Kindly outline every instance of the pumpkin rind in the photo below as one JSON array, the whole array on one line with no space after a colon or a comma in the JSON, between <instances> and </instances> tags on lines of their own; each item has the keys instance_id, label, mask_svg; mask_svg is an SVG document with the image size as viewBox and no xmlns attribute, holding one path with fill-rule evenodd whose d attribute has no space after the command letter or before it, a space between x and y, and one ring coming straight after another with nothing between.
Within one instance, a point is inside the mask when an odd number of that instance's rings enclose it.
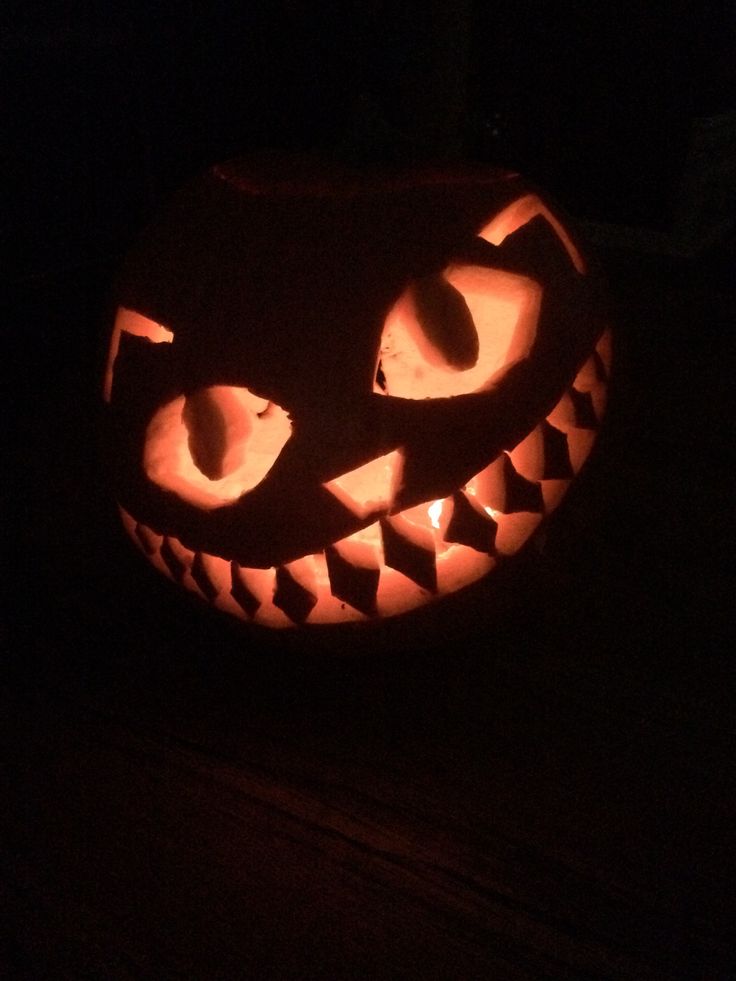
<instances>
[{"instance_id":1,"label":"pumpkin rind","mask_svg":"<svg viewBox=\"0 0 736 981\"><path fill-rule=\"evenodd\" d=\"M559 501L593 445L605 402L611 351L596 279L560 218L515 175L418 175L394 180L274 181L250 177L247 163L215 169L180 194L142 240L122 275L105 385L111 466L126 528L156 567L213 605L240 618L276 627L382 618L440 598L474 581L519 549Z\"/></svg>"}]
</instances>

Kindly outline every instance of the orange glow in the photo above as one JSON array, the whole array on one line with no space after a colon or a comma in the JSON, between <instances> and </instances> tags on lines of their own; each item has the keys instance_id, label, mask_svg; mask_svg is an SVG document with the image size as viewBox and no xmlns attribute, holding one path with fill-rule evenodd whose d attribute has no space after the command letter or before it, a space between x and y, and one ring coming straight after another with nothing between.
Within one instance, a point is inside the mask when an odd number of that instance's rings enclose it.
<instances>
[{"instance_id":1,"label":"orange glow","mask_svg":"<svg viewBox=\"0 0 736 981\"><path fill-rule=\"evenodd\" d=\"M390 507L400 480L403 461L403 456L400 450L396 450L375 459L322 485L355 514L362 518L373 512L383 511Z\"/></svg>"},{"instance_id":2,"label":"orange glow","mask_svg":"<svg viewBox=\"0 0 736 981\"><path fill-rule=\"evenodd\" d=\"M477 475L466 484L464 490L472 498L479 501L478 494L478 489L477 485L481 475ZM485 512L495 521L497 521L502 512L488 505L481 504Z\"/></svg>"},{"instance_id":3,"label":"orange glow","mask_svg":"<svg viewBox=\"0 0 736 981\"><path fill-rule=\"evenodd\" d=\"M606 329L596 345L596 351L600 358L607 374L610 374L612 362L613 349L613 344L612 335L610 329Z\"/></svg>"},{"instance_id":4,"label":"orange glow","mask_svg":"<svg viewBox=\"0 0 736 981\"><path fill-rule=\"evenodd\" d=\"M529 194L524 196L511 204L498 215L479 233L481 238L495 245L500 245L505 238L539 215L547 220L561 240L571 259L576 270L581 274L585 274L586 270L583 258L560 222L536 195Z\"/></svg>"},{"instance_id":5,"label":"orange glow","mask_svg":"<svg viewBox=\"0 0 736 981\"><path fill-rule=\"evenodd\" d=\"M504 454L465 484L464 491L472 502L496 523L493 554L443 539L455 510L452 497L423 503L389 519L392 535L399 535L405 549L391 560L398 568L388 564L382 524L379 520L330 547L339 556L347 576L374 583L375 594L371 605L361 601L359 591L353 601L333 581L325 552L311 554L286 565L282 570L246 568L205 553L193 553L175 538L158 535L121 510L125 529L158 570L221 610L241 619L279 629L293 627L295 622L328 623L364 620L401 614L468 585L490 572L499 561L516 553L536 531L545 516L557 506L572 480L544 478L545 454L541 428L537 428L507 455L517 473L528 481L540 483L543 502L541 510L508 512ZM400 472L401 454L395 451L326 485L337 495L368 513L377 503L388 507ZM575 407L567 392L547 418L549 423L565 433L573 473L580 469L593 444L596 432L576 426ZM187 446L187 431L182 420L183 398L163 409L173 418L158 420L162 433L151 433L154 448L172 428L178 449L202 486L218 486L229 477L211 482L194 467ZM227 416L228 412L249 413L250 423L268 413L270 406L248 391L222 387L211 393L212 402ZM606 391L605 380L587 362L575 381L592 394ZM237 475L242 464L233 454L224 468L235 467L230 476ZM176 457L170 446L161 456L176 468ZM291 584L292 598L281 595L283 581ZM242 422L232 423L237 436L246 430ZM434 567L434 585L427 580L427 569ZM187 494L201 493L188 486ZM228 445L225 457L234 449Z\"/></svg>"},{"instance_id":6,"label":"orange glow","mask_svg":"<svg viewBox=\"0 0 736 981\"><path fill-rule=\"evenodd\" d=\"M562 498L590 452L605 405L612 339L607 330L582 366L545 419L533 419L524 408L524 428L535 427L514 446L510 435L492 444L505 450L447 498L425 499L398 514L393 509L404 471L405 448L395 449L322 484L358 521L341 512L342 530L370 520L371 524L340 540L324 543L317 514L307 537L279 551L282 556L298 554L303 540L318 542L322 549L270 568L253 568L185 546L205 536L181 527L180 539L157 532L121 509L123 524L138 548L159 571L216 608L242 620L274 628L383 618L408 611L469 585L520 550ZM439 399L491 390L511 365L528 356L535 343L544 287L559 308L563 328L565 289L518 274L483 266L455 264L409 283L385 317L377 356L373 392L403 400ZM146 419L142 466L150 481L201 509L214 510L245 495L267 477L292 434L292 420L283 408L243 387L212 385L173 399ZM587 267L567 231L537 195L529 192L506 207L479 232L479 237L496 246L537 217L544 218L563 245L572 267L542 221L541 245L551 242L562 267L560 279L577 290ZM120 307L112 330L104 382L104 398L111 401L115 366L124 332L150 344L173 343L174 331L131 310ZM383 447L421 439L418 423L422 407L403 405ZM168 512L148 506L164 527L175 528L181 506ZM114 397L127 410L125 399L137 396L120 392L124 372L119 368ZM316 465L330 466L329 448L314 446ZM453 481L427 481L417 484L433 495ZM273 317L273 351L282 352L284 342ZM312 465L297 454L296 474L310 474ZM294 423L299 427L302 402L294 399ZM263 521L281 520L277 502ZM284 459L280 478L287 476L294 459ZM402 413L410 422L408 435L401 435ZM139 484L137 480L121 497L128 501ZM274 561L275 552L262 551L265 561ZM256 554L234 547L227 554ZM292 392L291 387L273 385L273 391ZM387 399L378 408L395 411ZM314 343L328 343L327 332ZM475 240L483 254L492 251ZM436 439L437 459L444 452ZM405 269L424 268L419 261ZM290 513L283 528L292 527ZM316 490L307 486L305 499Z\"/></svg>"},{"instance_id":7,"label":"orange glow","mask_svg":"<svg viewBox=\"0 0 736 981\"><path fill-rule=\"evenodd\" d=\"M550 514L560 503L567 491L571 483L571 479L550 479L542 482L542 492L545 508L545 513Z\"/></svg>"},{"instance_id":8,"label":"orange glow","mask_svg":"<svg viewBox=\"0 0 736 981\"><path fill-rule=\"evenodd\" d=\"M149 340L153 343L171 343L173 339L173 332L161 325L133 311L123 308L119 308L117 314L111 338L105 375L103 393L105 399L108 403L111 397L114 365L119 349L121 331Z\"/></svg>"},{"instance_id":9,"label":"orange glow","mask_svg":"<svg viewBox=\"0 0 736 981\"><path fill-rule=\"evenodd\" d=\"M530 279L503 271L474 266L454 266L445 270L443 280L461 294L472 317L478 339L478 356L474 365L466 370L457 370L444 363L437 351L432 357L431 346L418 319L411 289L402 295L387 315L380 343L380 367L385 380L385 389L375 385L374 391L404 398L418 399L446 397L475 392L487 388L502 369L528 353L534 341L542 294L541 287Z\"/></svg>"},{"instance_id":10,"label":"orange glow","mask_svg":"<svg viewBox=\"0 0 736 981\"><path fill-rule=\"evenodd\" d=\"M461 588L489 573L500 561L518 552L562 499L572 478L547 479L543 430L539 425L507 455L517 474L541 487L542 506L539 510L506 512L508 488L503 454L466 483L464 492L496 525L493 555L443 538L454 514L453 497L421 503L388 520L405 545L406 555L393 560L401 569L388 564L380 520L331 546L348 573L375 582L375 595L370 609L356 597L352 603L332 580L325 552L313 553L286 565L283 570L247 568L206 553L194 553L175 538L163 536L142 525L121 508L125 528L141 550L159 570L222 611L239 618L274 628L292 628L296 615L313 624L363 620L403 613ZM238 497L247 482L265 471L267 453L258 465L248 461L252 441L276 455L291 429L286 416L278 407L244 389L218 385L199 394L192 413L219 411L223 433L222 478L210 481L195 467L189 448L190 433L184 421L184 398L171 402L152 420L146 452L148 468L184 496L220 501L216 494L231 493ZM401 473L402 453L395 450L325 485L357 513L389 509ZM572 473L577 473L592 448L596 432L577 424L575 401L567 391L547 418L547 422L565 435ZM576 390L590 396L594 409L605 400L606 380L594 358L585 363L574 380ZM257 440L258 427L270 418L278 439L269 445L265 430ZM285 576L298 598L285 601L278 589ZM434 562L435 587L427 588L426 568ZM603 340L597 356L609 353Z\"/></svg>"},{"instance_id":11,"label":"orange glow","mask_svg":"<svg viewBox=\"0 0 736 981\"><path fill-rule=\"evenodd\" d=\"M496 539L496 548L499 555L508 557L518 552L540 525L543 519L543 515L539 513L521 512L507 515L502 514L497 518L498 528Z\"/></svg>"},{"instance_id":12,"label":"orange glow","mask_svg":"<svg viewBox=\"0 0 736 981\"><path fill-rule=\"evenodd\" d=\"M363 537L360 532L353 535L336 543L335 548L343 557L357 567L362 568L379 568L383 560L382 548L380 538L380 527L377 523L371 526L375 531L370 535Z\"/></svg>"},{"instance_id":13,"label":"orange glow","mask_svg":"<svg viewBox=\"0 0 736 981\"><path fill-rule=\"evenodd\" d=\"M574 388L590 395L596 418L601 421L604 413L607 399L607 390L605 385L601 383L602 379L601 374L608 371L607 365L610 364L610 332L606 331L602 337L596 349L596 355L589 358L580 370L574 381Z\"/></svg>"},{"instance_id":14,"label":"orange glow","mask_svg":"<svg viewBox=\"0 0 736 981\"><path fill-rule=\"evenodd\" d=\"M460 544L452 544L449 548L437 557L437 570L438 592L442 594L452 593L485 575L493 569L497 562L494 557Z\"/></svg>"},{"instance_id":15,"label":"orange glow","mask_svg":"<svg viewBox=\"0 0 736 981\"><path fill-rule=\"evenodd\" d=\"M534 482L542 480L544 469L544 449L541 428L537 427L508 454L516 470L528 480Z\"/></svg>"},{"instance_id":16,"label":"orange glow","mask_svg":"<svg viewBox=\"0 0 736 981\"><path fill-rule=\"evenodd\" d=\"M190 441L191 433L185 421L186 398L181 396L164 406L154 415L147 429L144 454L144 467L150 479L160 486L203 508L215 508L236 499L259 483L274 464L291 433L291 425L287 413L273 402L269 403L245 389L228 386L216 386L206 390L219 414L222 430L219 434L223 447L221 466L222 476L216 479L207 477L194 461Z\"/></svg>"},{"instance_id":17,"label":"orange glow","mask_svg":"<svg viewBox=\"0 0 736 981\"><path fill-rule=\"evenodd\" d=\"M342 542L354 542L368 545L380 552L382 561L382 539L380 525L377 521L359 530L347 538ZM342 546L342 543L337 544Z\"/></svg>"}]
</instances>

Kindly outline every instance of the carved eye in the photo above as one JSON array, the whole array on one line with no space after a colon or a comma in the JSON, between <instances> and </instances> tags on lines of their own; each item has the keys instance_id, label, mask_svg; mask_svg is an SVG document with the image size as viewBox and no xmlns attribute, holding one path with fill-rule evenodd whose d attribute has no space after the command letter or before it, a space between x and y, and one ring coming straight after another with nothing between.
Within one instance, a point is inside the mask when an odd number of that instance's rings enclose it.
<instances>
[{"instance_id":1,"label":"carved eye","mask_svg":"<svg viewBox=\"0 0 736 981\"><path fill-rule=\"evenodd\" d=\"M374 391L401 398L420 399L447 397L479 391L490 387L497 376L512 363L528 353L534 341L542 291L540 286L530 279L504 271L478 266L449 266L442 273L413 281L392 307L386 318L381 338Z\"/></svg>"},{"instance_id":2,"label":"carved eye","mask_svg":"<svg viewBox=\"0 0 736 981\"><path fill-rule=\"evenodd\" d=\"M564 495L593 445L605 403L611 353L595 280L567 230L537 195L524 191L517 175L426 174L402 180L357 182L348 174L309 176L276 160L273 174L248 161L216 167L179 197L132 258L121 287L128 307L119 309L112 336L104 388L113 472L126 528L155 567L214 606L238 618L275 628L376 619L402 614L478 580L520 549ZM273 393L294 412L294 429L285 409L257 393Z\"/></svg>"},{"instance_id":3,"label":"carved eye","mask_svg":"<svg viewBox=\"0 0 736 981\"><path fill-rule=\"evenodd\" d=\"M144 468L150 479L160 486L203 508L213 508L235 500L260 483L274 464L291 433L291 423L285 410L275 403L259 397L245 388L230 386L211 386L186 397L180 396L156 411L147 428L144 453Z\"/></svg>"}]
</instances>

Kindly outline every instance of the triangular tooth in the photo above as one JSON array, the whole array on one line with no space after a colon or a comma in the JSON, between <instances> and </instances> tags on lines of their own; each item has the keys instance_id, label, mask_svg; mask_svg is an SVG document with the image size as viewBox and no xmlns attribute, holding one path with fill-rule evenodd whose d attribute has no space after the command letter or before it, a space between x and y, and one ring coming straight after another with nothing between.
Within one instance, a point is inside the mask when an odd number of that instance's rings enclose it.
<instances>
[{"instance_id":1,"label":"triangular tooth","mask_svg":"<svg viewBox=\"0 0 736 981\"><path fill-rule=\"evenodd\" d=\"M456 492L452 498L453 504L452 515L445 531L444 536L444 541L458 543L467 546L477 551L489 554L493 554L497 528L497 524L489 515L462 492Z\"/></svg>"},{"instance_id":2,"label":"triangular tooth","mask_svg":"<svg viewBox=\"0 0 736 981\"><path fill-rule=\"evenodd\" d=\"M149 527L141 523L136 523L134 531L135 536L140 543L144 551L147 555L152 556L158 553L163 542L163 536L156 533Z\"/></svg>"},{"instance_id":3,"label":"triangular tooth","mask_svg":"<svg viewBox=\"0 0 736 981\"><path fill-rule=\"evenodd\" d=\"M324 484L323 487L332 494L346 507L361 518L373 513L385 512L392 504L397 487L400 486L404 455L402 450L394 450L346 473Z\"/></svg>"},{"instance_id":4,"label":"triangular tooth","mask_svg":"<svg viewBox=\"0 0 736 981\"><path fill-rule=\"evenodd\" d=\"M574 407L575 417L575 427L584 429L593 430L598 430L598 421L590 392L585 392L579 391L574 387L569 388L569 394Z\"/></svg>"},{"instance_id":5,"label":"triangular tooth","mask_svg":"<svg viewBox=\"0 0 736 981\"><path fill-rule=\"evenodd\" d=\"M570 479L574 475L569 455L568 438L566 434L544 420L541 427L544 446L544 467L542 476L543 480L556 479Z\"/></svg>"},{"instance_id":6,"label":"triangular tooth","mask_svg":"<svg viewBox=\"0 0 736 981\"><path fill-rule=\"evenodd\" d=\"M279 608L295 623L303 623L308 617L317 602L317 596L298 581L286 566L279 566L276 570L276 586L273 597L273 604Z\"/></svg>"},{"instance_id":7,"label":"triangular tooth","mask_svg":"<svg viewBox=\"0 0 736 981\"><path fill-rule=\"evenodd\" d=\"M504 507L497 509L506 514L520 512L540 512L544 510L544 505L541 490L539 483L529 481L521 475L517 473L508 455L503 453L503 473L505 488L505 498Z\"/></svg>"},{"instance_id":8,"label":"triangular tooth","mask_svg":"<svg viewBox=\"0 0 736 981\"><path fill-rule=\"evenodd\" d=\"M601 383L606 381L606 373L600 356L594 351L591 356L584 364L576 376L573 384L578 391L585 392L590 391Z\"/></svg>"},{"instance_id":9,"label":"triangular tooth","mask_svg":"<svg viewBox=\"0 0 736 981\"><path fill-rule=\"evenodd\" d=\"M547 416L547 421L556 428L567 433L572 428L577 426L576 420L575 407L571 397L568 392L565 392L557 403Z\"/></svg>"},{"instance_id":10,"label":"triangular tooth","mask_svg":"<svg viewBox=\"0 0 736 981\"><path fill-rule=\"evenodd\" d=\"M498 522L498 532L496 538L496 548L499 556L509 556L515 554L528 540L544 518L543 513L533 513L525 510L515 513L500 516Z\"/></svg>"},{"instance_id":11,"label":"triangular tooth","mask_svg":"<svg viewBox=\"0 0 736 981\"><path fill-rule=\"evenodd\" d=\"M511 450L509 454L516 471L528 480L535 482L543 478L545 451L543 435L541 427L537 426L519 443Z\"/></svg>"},{"instance_id":12,"label":"triangular tooth","mask_svg":"<svg viewBox=\"0 0 736 981\"><path fill-rule=\"evenodd\" d=\"M608 398L607 387L605 383L601 383L591 390L590 394L593 406L599 424L604 416Z\"/></svg>"},{"instance_id":13,"label":"triangular tooth","mask_svg":"<svg viewBox=\"0 0 736 981\"><path fill-rule=\"evenodd\" d=\"M329 546L325 553L331 591L335 597L347 603L368 616L373 616L377 613L376 604L377 591L380 578L380 569L376 566L361 565L356 562L351 562L349 557L334 546Z\"/></svg>"},{"instance_id":14,"label":"triangular tooth","mask_svg":"<svg viewBox=\"0 0 736 981\"><path fill-rule=\"evenodd\" d=\"M160 555L174 580L178 582L181 582L188 568L186 563L183 558L179 553L180 549L176 546L180 544L176 540L165 536L160 551Z\"/></svg>"},{"instance_id":15,"label":"triangular tooth","mask_svg":"<svg viewBox=\"0 0 736 981\"><path fill-rule=\"evenodd\" d=\"M261 605L261 601L252 591L246 583L243 575L243 571L236 561L231 561L231 594L233 598L248 616L252 619Z\"/></svg>"},{"instance_id":16,"label":"triangular tooth","mask_svg":"<svg viewBox=\"0 0 736 981\"><path fill-rule=\"evenodd\" d=\"M219 588L209 573L207 568L206 557L204 553L198 552L195 556L191 569L191 575L197 585L205 596L211 602L213 603L219 592Z\"/></svg>"},{"instance_id":17,"label":"triangular tooth","mask_svg":"<svg viewBox=\"0 0 736 981\"><path fill-rule=\"evenodd\" d=\"M118 511L122 522L126 530L131 536L135 536L135 529L137 522L122 506L118 504Z\"/></svg>"},{"instance_id":18,"label":"triangular tooth","mask_svg":"<svg viewBox=\"0 0 736 981\"><path fill-rule=\"evenodd\" d=\"M506 500L507 494L505 476L505 453L497 457L474 478L472 482L476 488L476 496L484 508L489 507L495 512L504 512L506 508Z\"/></svg>"},{"instance_id":19,"label":"triangular tooth","mask_svg":"<svg viewBox=\"0 0 736 981\"><path fill-rule=\"evenodd\" d=\"M599 357L604 370L606 379L610 376L612 360L612 335L610 330L606 328L596 345L596 353Z\"/></svg>"},{"instance_id":20,"label":"triangular tooth","mask_svg":"<svg viewBox=\"0 0 736 981\"><path fill-rule=\"evenodd\" d=\"M591 451L596 439L596 433L589 429L578 428L571 430L568 434L568 441L570 460L574 474L578 473Z\"/></svg>"},{"instance_id":21,"label":"triangular tooth","mask_svg":"<svg viewBox=\"0 0 736 981\"><path fill-rule=\"evenodd\" d=\"M559 504L565 495L571 483L571 479L548 479L542 481L541 485L545 508L547 514L551 513Z\"/></svg>"},{"instance_id":22,"label":"triangular tooth","mask_svg":"<svg viewBox=\"0 0 736 981\"><path fill-rule=\"evenodd\" d=\"M405 575L423 588L433 593L437 591L437 579L434 540L432 533L426 529L411 524L399 515L381 520L384 557L387 565Z\"/></svg>"}]
</instances>

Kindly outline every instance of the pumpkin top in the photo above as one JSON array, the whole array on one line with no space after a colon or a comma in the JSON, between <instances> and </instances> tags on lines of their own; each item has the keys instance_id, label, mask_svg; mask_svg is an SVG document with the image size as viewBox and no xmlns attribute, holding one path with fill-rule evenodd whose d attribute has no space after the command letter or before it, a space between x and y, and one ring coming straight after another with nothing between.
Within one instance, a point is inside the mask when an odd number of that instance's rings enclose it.
<instances>
[{"instance_id":1,"label":"pumpkin top","mask_svg":"<svg viewBox=\"0 0 736 981\"><path fill-rule=\"evenodd\" d=\"M397 166L372 166L369 170L340 159L309 154L287 157L281 154L264 152L244 158L233 159L213 166L208 173L246 194L256 196L351 196L400 191L430 185L450 186L454 184L475 184L488 185L513 179L519 175L499 168L481 168L467 164L450 168L428 167L420 169Z\"/></svg>"}]
</instances>

